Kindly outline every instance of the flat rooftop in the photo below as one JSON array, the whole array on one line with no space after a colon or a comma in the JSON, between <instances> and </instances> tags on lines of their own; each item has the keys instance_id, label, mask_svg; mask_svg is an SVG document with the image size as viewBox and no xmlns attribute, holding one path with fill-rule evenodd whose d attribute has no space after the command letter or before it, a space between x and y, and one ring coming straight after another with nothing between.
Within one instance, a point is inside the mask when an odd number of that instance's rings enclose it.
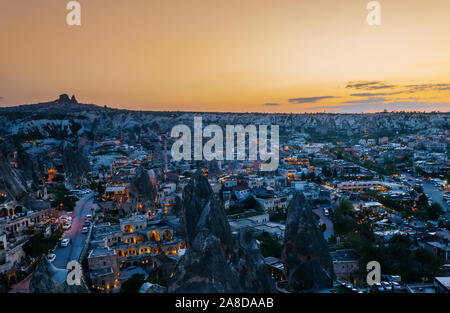
<instances>
[{"instance_id":1,"label":"flat rooftop","mask_svg":"<svg viewBox=\"0 0 450 313\"><path fill-rule=\"evenodd\" d=\"M450 277L435 277L434 280L441 286L446 289L450 292Z\"/></svg>"},{"instance_id":2,"label":"flat rooftop","mask_svg":"<svg viewBox=\"0 0 450 313\"><path fill-rule=\"evenodd\" d=\"M351 249L345 249L343 250L337 250L333 252L330 253L331 257L333 261L355 261L359 259L359 257L355 250Z\"/></svg>"},{"instance_id":3,"label":"flat rooftop","mask_svg":"<svg viewBox=\"0 0 450 313\"><path fill-rule=\"evenodd\" d=\"M115 254L115 251L111 249L112 250L110 250L106 248L95 248L90 251L88 258L99 257L113 255Z\"/></svg>"}]
</instances>

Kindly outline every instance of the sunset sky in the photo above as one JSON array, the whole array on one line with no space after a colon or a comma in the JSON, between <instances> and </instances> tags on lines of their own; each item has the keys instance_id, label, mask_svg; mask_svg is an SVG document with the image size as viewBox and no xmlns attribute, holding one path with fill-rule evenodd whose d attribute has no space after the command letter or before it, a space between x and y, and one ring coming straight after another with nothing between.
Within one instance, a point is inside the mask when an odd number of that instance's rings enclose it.
<instances>
[{"instance_id":1,"label":"sunset sky","mask_svg":"<svg viewBox=\"0 0 450 313\"><path fill-rule=\"evenodd\" d=\"M251 112L368 112L390 110L450 111L450 0L381 0L382 26L369 26L366 22L368 0L79 0L82 11L82 26L66 25L66 0L0 0L0 107L54 100L61 93L75 94L80 102L130 109L149 110L224 111Z\"/></svg>"}]
</instances>

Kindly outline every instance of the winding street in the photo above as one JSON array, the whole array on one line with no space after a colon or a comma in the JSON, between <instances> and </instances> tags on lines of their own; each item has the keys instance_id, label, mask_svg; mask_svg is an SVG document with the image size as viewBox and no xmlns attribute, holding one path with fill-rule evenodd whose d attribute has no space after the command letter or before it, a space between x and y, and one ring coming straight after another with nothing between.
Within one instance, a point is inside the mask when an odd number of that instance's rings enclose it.
<instances>
[{"instance_id":1,"label":"winding street","mask_svg":"<svg viewBox=\"0 0 450 313\"><path fill-rule=\"evenodd\" d=\"M66 269L67 263L73 260L78 260L86 243L87 234L82 234L82 230L86 215L92 214L91 208L96 207L94 203L94 193L92 192L83 197L77 202L72 215L72 228L65 232L64 237L71 239L71 244L67 247L61 247L58 245L55 250L56 259L52 262L57 268Z\"/></svg>"}]
</instances>

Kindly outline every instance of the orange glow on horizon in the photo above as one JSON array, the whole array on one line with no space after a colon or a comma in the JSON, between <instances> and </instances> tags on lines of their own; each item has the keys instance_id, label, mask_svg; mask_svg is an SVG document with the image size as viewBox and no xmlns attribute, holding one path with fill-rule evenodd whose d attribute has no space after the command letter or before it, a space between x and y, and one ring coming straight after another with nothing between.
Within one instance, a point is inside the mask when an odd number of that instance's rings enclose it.
<instances>
[{"instance_id":1,"label":"orange glow on horizon","mask_svg":"<svg viewBox=\"0 0 450 313\"><path fill-rule=\"evenodd\" d=\"M311 113L316 112L379 112L384 110L411 111L450 111L450 18L450 2L446 0L408 0L382 1L382 26L367 26L367 1L356 0L336 1L323 0L309 1L287 0L207 0L175 1L136 0L131 2L112 0L80 1L82 11L82 26L68 26L65 22L67 1L51 0L32 1L20 0L1 0L0 33L3 42L0 61L0 107L55 100L60 93L74 94L80 102L134 110L159 110ZM350 82L375 82L384 83L371 89L348 87Z\"/></svg>"}]
</instances>

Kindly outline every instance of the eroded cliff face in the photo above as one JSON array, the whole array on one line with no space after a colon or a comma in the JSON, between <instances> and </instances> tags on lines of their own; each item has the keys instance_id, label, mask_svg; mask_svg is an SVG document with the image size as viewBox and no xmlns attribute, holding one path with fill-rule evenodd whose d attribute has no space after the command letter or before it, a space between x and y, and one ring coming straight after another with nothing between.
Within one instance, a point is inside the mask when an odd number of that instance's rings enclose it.
<instances>
[{"instance_id":1,"label":"eroded cliff face","mask_svg":"<svg viewBox=\"0 0 450 313\"><path fill-rule=\"evenodd\" d=\"M146 201L154 203L156 198L157 192L156 188L152 182L148 172L141 167L139 167L136 172L135 176L131 182L130 188L133 195L137 197L142 201Z\"/></svg>"},{"instance_id":2,"label":"eroded cliff face","mask_svg":"<svg viewBox=\"0 0 450 313\"><path fill-rule=\"evenodd\" d=\"M43 165L42 160L35 157L33 157L21 148L17 149L17 159L18 167L20 170L25 181L30 183L34 189L38 186L41 178L44 177L44 169Z\"/></svg>"},{"instance_id":3,"label":"eroded cliff face","mask_svg":"<svg viewBox=\"0 0 450 313\"><path fill-rule=\"evenodd\" d=\"M81 178L88 173L91 169L90 163L80 148L69 144L68 144L63 147L62 154L62 159L65 171L66 171L66 175L72 182L77 183L81 182Z\"/></svg>"},{"instance_id":4,"label":"eroded cliff face","mask_svg":"<svg viewBox=\"0 0 450 313\"><path fill-rule=\"evenodd\" d=\"M197 173L183 190L182 213L188 249L180 261L175 274L169 286L168 292L271 292L275 290L274 283L266 267L258 245L252 234L244 232L232 235L225 211L220 201L217 200L206 178L201 173Z\"/></svg>"},{"instance_id":5,"label":"eroded cliff face","mask_svg":"<svg viewBox=\"0 0 450 313\"><path fill-rule=\"evenodd\" d=\"M185 229L186 239L186 243L189 248L192 245L197 235L200 231L206 230L219 239L221 245L227 253L232 246L231 231L226 215L225 211L220 201L215 197L214 193L205 176L200 173L196 173L188 185L184 188L182 196L182 217Z\"/></svg>"},{"instance_id":6,"label":"eroded cliff face","mask_svg":"<svg viewBox=\"0 0 450 313\"><path fill-rule=\"evenodd\" d=\"M282 254L282 258L285 268L289 288L291 292L313 291L332 287L334 277L335 277L331 258L326 241L314 218L313 213L304 196L303 193L297 193L291 201L289 206L286 223L285 239Z\"/></svg>"},{"instance_id":7,"label":"eroded cliff face","mask_svg":"<svg viewBox=\"0 0 450 313\"><path fill-rule=\"evenodd\" d=\"M233 250L230 263L234 272L238 275L240 286L244 292L250 291L259 292L276 292L274 281L271 276L264 261L264 257L262 255L260 246L256 241L254 233L247 230L243 230L235 235Z\"/></svg>"},{"instance_id":8,"label":"eroded cliff face","mask_svg":"<svg viewBox=\"0 0 450 313\"><path fill-rule=\"evenodd\" d=\"M220 240L209 231L205 230L199 232L191 244L188 250L182 258L179 264L169 287L168 292L174 292L207 293L238 292L241 290L238 278L231 269L228 263L227 257L221 247Z\"/></svg>"},{"instance_id":9,"label":"eroded cliff face","mask_svg":"<svg viewBox=\"0 0 450 313\"><path fill-rule=\"evenodd\" d=\"M0 189L5 190L10 197L15 200L18 201L24 200L27 196L27 190L26 183L22 176L14 169L12 167L8 161L4 156L0 154Z\"/></svg>"}]
</instances>

